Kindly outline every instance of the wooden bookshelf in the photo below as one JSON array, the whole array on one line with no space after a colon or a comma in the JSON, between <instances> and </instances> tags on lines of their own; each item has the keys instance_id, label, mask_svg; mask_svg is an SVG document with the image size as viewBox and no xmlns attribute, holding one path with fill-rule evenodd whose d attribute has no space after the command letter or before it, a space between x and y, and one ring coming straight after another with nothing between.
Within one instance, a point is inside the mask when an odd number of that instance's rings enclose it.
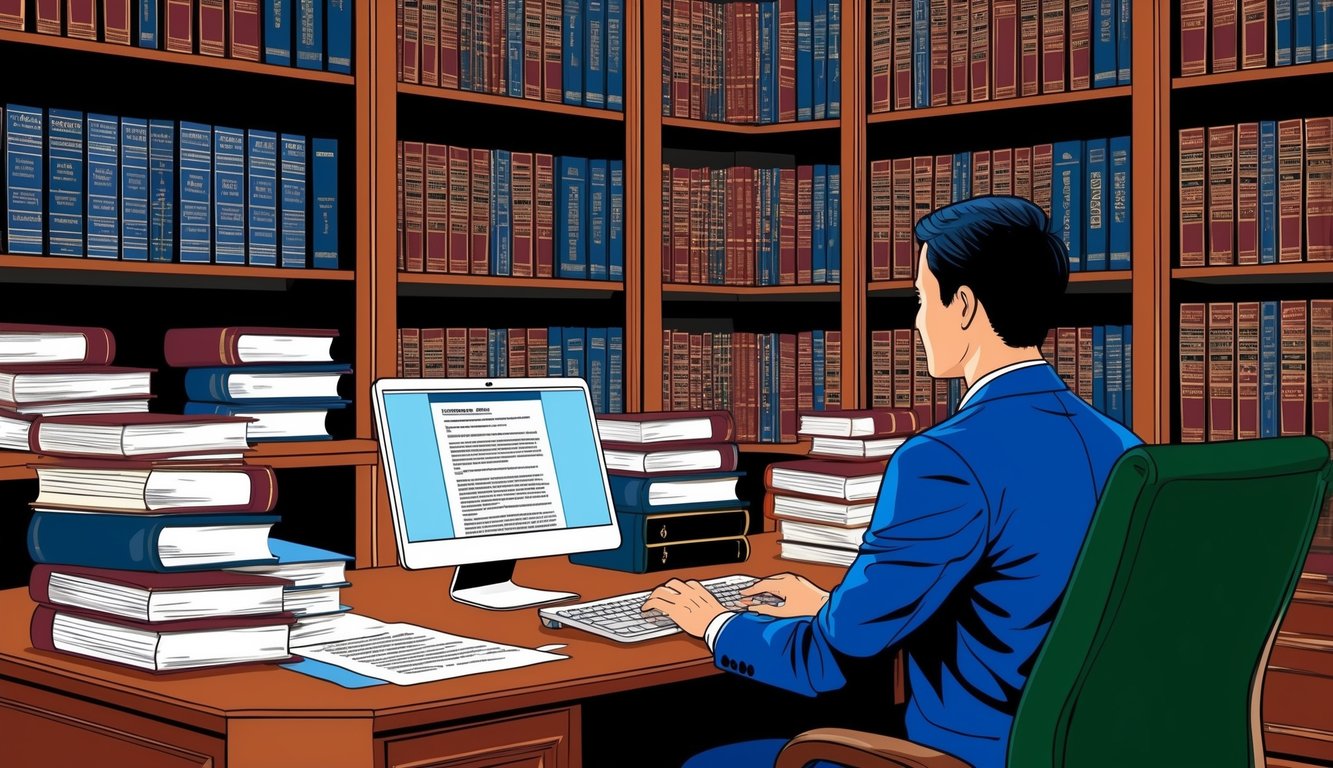
<instances>
[{"instance_id":1,"label":"wooden bookshelf","mask_svg":"<svg viewBox=\"0 0 1333 768\"><path fill-rule=\"evenodd\" d=\"M456 89L405 83L396 83L398 93L459 103L478 104L531 112L572 116L597 120L623 123L625 119L624 114L618 111L505 96Z\"/></svg>"},{"instance_id":2,"label":"wooden bookshelf","mask_svg":"<svg viewBox=\"0 0 1333 768\"><path fill-rule=\"evenodd\" d=\"M109 275L122 276L122 281L146 285L157 283L173 284L171 278L201 278L205 281L229 281L260 282L299 280L347 282L357 279L354 270L336 270L303 268L261 267L217 264L139 261L125 261L55 256L13 255L0 255L0 275L15 277L23 274L36 275L41 282L58 281L60 276L96 276L91 278L104 283ZM176 285L184 282L176 279Z\"/></svg>"},{"instance_id":3,"label":"wooden bookshelf","mask_svg":"<svg viewBox=\"0 0 1333 768\"><path fill-rule=\"evenodd\" d=\"M1132 92L1132 86L1117 86L1105 88L1082 90L1007 99L885 112L871 113L867 121L872 125L909 121L1001 111L1011 111L1058 105L1077 104L1107 100L1128 98Z\"/></svg>"},{"instance_id":4,"label":"wooden bookshelf","mask_svg":"<svg viewBox=\"0 0 1333 768\"><path fill-rule=\"evenodd\" d=\"M1200 267L1176 267L1171 270L1171 277L1176 280L1215 284L1284 284L1333 283L1333 262L1294 262L1259 265Z\"/></svg>"},{"instance_id":5,"label":"wooden bookshelf","mask_svg":"<svg viewBox=\"0 0 1333 768\"><path fill-rule=\"evenodd\" d=\"M785 134L800 134L823 131L838 131L842 120L834 119L767 124L742 124L673 117L662 117L662 126L675 129L686 129L719 133L755 136Z\"/></svg>"},{"instance_id":6,"label":"wooden bookshelf","mask_svg":"<svg viewBox=\"0 0 1333 768\"><path fill-rule=\"evenodd\" d=\"M1223 86L1241 83L1252 83L1270 81L1279 81L1312 76L1333 75L1333 61L1276 67L1269 67L1195 76L1172 78L1172 90L1182 90Z\"/></svg>"},{"instance_id":7,"label":"wooden bookshelf","mask_svg":"<svg viewBox=\"0 0 1333 768\"><path fill-rule=\"evenodd\" d=\"M550 278L523 278L496 276L398 272L399 295L436 296L462 296L466 295L507 296L518 298L551 297L587 298L598 294L607 295L625 292L625 284L620 281Z\"/></svg>"},{"instance_id":8,"label":"wooden bookshelf","mask_svg":"<svg viewBox=\"0 0 1333 768\"><path fill-rule=\"evenodd\" d=\"M839 301L841 289L838 284L759 286L730 286L663 283L662 288L663 300L726 301Z\"/></svg>"}]
</instances>

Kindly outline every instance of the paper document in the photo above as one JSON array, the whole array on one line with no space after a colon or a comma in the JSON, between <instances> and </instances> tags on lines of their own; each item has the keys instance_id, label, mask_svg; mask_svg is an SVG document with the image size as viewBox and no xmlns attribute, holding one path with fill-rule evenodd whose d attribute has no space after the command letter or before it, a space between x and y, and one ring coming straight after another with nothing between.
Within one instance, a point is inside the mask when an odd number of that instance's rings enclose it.
<instances>
[{"instance_id":1,"label":"paper document","mask_svg":"<svg viewBox=\"0 0 1333 768\"><path fill-rule=\"evenodd\" d=\"M308 644L292 646L292 653L403 686L481 673L517 668L567 658L567 656L450 634L411 624L399 623L382 624L366 617L347 614L350 622Z\"/></svg>"}]
</instances>

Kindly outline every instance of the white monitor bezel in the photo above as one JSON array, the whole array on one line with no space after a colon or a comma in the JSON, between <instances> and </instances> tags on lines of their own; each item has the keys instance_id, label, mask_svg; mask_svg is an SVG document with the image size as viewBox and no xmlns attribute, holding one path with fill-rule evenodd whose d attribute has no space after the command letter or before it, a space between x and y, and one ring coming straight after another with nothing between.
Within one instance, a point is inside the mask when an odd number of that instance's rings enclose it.
<instances>
[{"instance_id":1,"label":"white monitor bezel","mask_svg":"<svg viewBox=\"0 0 1333 768\"><path fill-rule=\"evenodd\" d=\"M485 562L552 556L616 548L621 541L595 416L587 383L577 378L505 378L487 379L388 378L377 380L372 386L378 450L385 473L400 564L409 569L445 567ZM605 525L442 540L413 542L408 540L404 514L385 409L385 394L407 392L430 393L452 393L510 391L547 391L552 390L577 391L582 393L594 438L598 443L597 459L610 519Z\"/></svg>"}]
</instances>

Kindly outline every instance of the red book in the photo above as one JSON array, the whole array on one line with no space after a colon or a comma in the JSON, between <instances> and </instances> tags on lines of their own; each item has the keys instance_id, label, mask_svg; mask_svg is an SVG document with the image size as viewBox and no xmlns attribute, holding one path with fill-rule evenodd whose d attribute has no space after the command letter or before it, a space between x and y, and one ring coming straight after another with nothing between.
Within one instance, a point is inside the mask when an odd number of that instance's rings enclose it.
<instances>
[{"instance_id":1,"label":"red book","mask_svg":"<svg viewBox=\"0 0 1333 768\"><path fill-rule=\"evenodd\" d=\"M1019 86L1019 33L1018 0L994 0L992 10L993 43L991 52L993 71L993 94L995 99L1015 98L1018 94Z\"/></svg>"},{"instance_id":2,"label":"red book","mask_svg":"<svg viewBox=\"0 0 1333 768\"><path fill-rule=\"evenodd\" d=\"M1216 73L1235 71L1237 67L1237 24L1238 0L1209 0L1211 16L1211 71Z\"/></svg>"},{"instance_id":3,"label":"red book","mask_svg":"<svg viewBox=\"0 0 1333 768\"><path fill-rule=\"evenodd\" d=\"M563 65L562 53L563 13L562 0L543 0L542 92L544 102L563 103L562 77ZM669 55L664 49L663 56ZM662 7L666 8L665 1Z\"/></svg>"},{"instance_id":4,"label":"red book","mask_svg":"<svg viewBox=\"0 0 1333 768\"><path fill-rule=\"evenodd\" d=\"M401 376L408 378L418 378L422 377L421 352L421 329L415 328L401 328L399 334L401 357Z\"/></svg>"},{"instance_id":5,"label":"red book","mask_svg":"<svg viewBox=\"0 0 1333 768\"><path fill-rule=\"evenodd\" d=\"M40 34L63 35L62 0L36 0L35 14L36 18L36 31Z\"/></svg>"},{"instance_id":6,"label":"red book","mask_svg":"<svg viewBox=\"0 0 1333 768\"><path fill-rule=\"evenodd\" d=\"M186 461L64 460L59 463L35 465L40 493L30 505L35 508L151 514L184 513L267 512L276 507L277 487L272 468L266 465L213 463L207 464ZM231 488L223 489L218 485L228 479L204 480L203 475L230 475ZM189 504L169 504L164 498L177 498L182 495L194 497ZM107 496L104 486L113 486L124 495ZM217 488L206 501L210 488ZM164 491L176 494L164 497ZM131 487L136 495L128 495Z\"/></svg>"},{"instance_id":7,"label":"red book","mask_svg":"<svg viewBox=\"0 0 1333 768\"><path fill-rule=\"evenodd\" d=\"M1306 225L1306 260L1312 262L1324 262L1333 260L1333 117L1306 118L1305 124L1306 186L1305 217Z\"/></svg>"},{"instance_id":8,"label":"red book","mask_svg":"<svg viewBox=\"0 0 1333 768\"><path fill-rule=\"evenodd\" d=\"M508 340L507 345L508 349L507 370L510 377L524 376L528 365L526 344L527 340L526 328L512 328L507 330Z\"/></svg>"},{"instance_id":9,"label":"red book","mask_svg":"<svg viewBox=\"0 0 1333 768\"><path fill-rule=\"evenodd\" d=\"M446 345L444 329L440 328L421 328L420 333L420 352L419 375L424 378L440 378L446 375Z\"/></svg>"},{"instance_id":10,"label":"red book","mask_svg":"<svg viewBox=\"0 0 1333 768\"><path fill-rule=\"evenodd\" d=\"M548 354L548 329L544 327L526 329L527 338L526 342L527 354L527 376L531 378L543 378L547 376Z\"/></svg>"},{"instance_id":11,"label":"red book","mask_svg":"<svg viewBox=\"0 0 1333 768\"><path fill-rule=\"evenodd\" d=\"M825 334L826 375L825 380L825 402L826 408L835 409L842 407L842 358L841 331L828 330Z\"/></svg>"},{"instance_id":12,"label":"red book","mask_svg":"<svg viewBox=\"0 0 1333 768\"><path fill-rule=\"evenodd\" d=\"M514 151L511 155L511 216L512 238L511 273L514 277L533 277L535 272L534 251L534 178L533 153Z\"/></svg>"},{"instance_id":13,"label":"red book","mask_svg":"<svg viewBox=\"0 0 1333 768\"><path fill-rule=\"evenodd\" d=\"M193 26L193 11L192 0L165 0L165 10L166 50L176 52L190 54L194 53Z\"/></svg>"},{"instance_id":14,"label":"red book","mask_svg":"<svg viewBox=\"0 0 1333 768\"><path fill-rule=\"evenodd\" d=\"M471 186L470 153L466 147L449 146L449 196L448 209L449 215L448 244L449 272L455 274L468 274L470 270L470 236Z\"/></svg>"},{"instance_id":15,"label":"red book","mask_svg":"<svg viewBox=\"0 0 1333 768\"><path fill-rule=\"evenodd\" d=\"M971 20L971 8L969 0L950 0L949 23L949 83L950 103L957 104L967 103L969 99L969 83Z\"/></svg>"},{"instance_id":16,"label":"red book","mask_svg":"<svg viewBox=\"0 0 1333 768\"><path fill-rule=\"evenodd\" d=\"M991 84L990 80L991 58L990 43L991 13L990 0L971 0L971 27L969 60L970 78L970 100L974 102L987 101L991 96Z\"/></svg>"},{"instance_id":17,"label":"red book","mask_svg":"<svg viewBox=\"0 0 1333 768\"><path fill-rule=\"evenodd\" d=\"M950 67L950 0L929 0L929 58L930 106L947 106L950 102L950 85L949 81Z\"/></svg>"},{"instance_id":18,"label":"red book","mask_svg":"<svg viewBox=\"0 0 1333 768\"><path fill-rule=\"evenodd\" d=\"M893 194L891 164L891 160L877 160L870 164L870 224L871 228L870 281L892 280Z\"/></svg>"},{"instance_id":19,"label":"red book","mask_svg":"<svg viewBox=\"0 0 1333 768\"><path fill-rule=\"evenodd\" d=\"M1182 77L1206 74L1208 70L1208 40L1209 0L1180 0L1180 69Z\"/></svg>"},{"instance_id":20,"label":"red book","mask_svg":"<svg viewBox=\"0 0 1333 768\"><path fill-rule=\"evenodd\" d=\"M419 7L420 30L419 35L420 57L420 67L419 76L421 85L439 86L439 51L440 31L439 20L441 3L449 3L453 0L420 0Z\"/></svg>"},{"instance_id":21,"label":"red book","mask_svg":"<svg viewBox=\"0 0 1333 768\"><path fill-rule=\"evenodd\" d=\"M912 109L913 104L913 81L912 74L913 52L913 8L914 0L894 0L893 23L893 80L892 85L893 109L898 110Z\"/></svg>"},{"instance_id":22,"label":"red book","mask_svg":"<svg viewBox=\"0 0 1333 768\"><path fill-rule=\"evenodd\" d=\"M1039 66L1041 55L1041 0L1019 0L1019 48L1020 96L1036 96L1040 91L1040 77Z\"/></svg>"},{"instance_id":23,"label":"red book","mask_svg":"<svg viewBox=\"0 0 1333 768\"><path fill-rule=\"evenodd\" d=\"M66 12L67 18L66 36L77 39L92 40L97 40L97 19L96 0L66 0L67 4Z\"/></svg>"},{"instance_id":24,"label":"red book","mask_svg":"<svg viewBox=\"0 0 1333 768\"><path fill-rule=\"evenodd\" d=\"M227 15L224 0L199 0L199 54L218 57L225 57L227 48L226 43L226 29Z\"/></svg>"},{"instance_id":25,"label":"red book","mask_svg":"<svg viewBox=\"0 0 1333 768\"><path fill-rule=\"evenodd\" d=\"M1236 346L1235 354L1236 376L1236 439L1257 439L1259 435L1259 414L1260 306L1260 302L1237 302L1236 307Z\"/></svg>"},{"instance_id":26,"label":"red book","mask_svg":"<svg viewBox=\"0 0 1333 768\"><path fill-rule=\"evenodd\" d=\"M483 378L487 376L489 357L489 333L487 328L467 328L467 351L466 355L467 365L467 378Z\"/></svg>"},{"instance_id":27,"label":"red book","mask_svg":"<svg viewBox=\"0 0 1333 768\"><path fill-rule=\"evenodd\" d=\"M1214 266L1228 266L1234 264L1235 256L1234 228L1235 224L1235 154L1236 126L1231 125L1209 127L1207 134L1208 240L1208 264Z\"/></svg>"},{"instance_id":28,"label":"red book","mask_svg":"<svg viewBox=\"0 0 1333 768\"><path fill-rule=\"evenodd\" d=\"M395 0L395 57L397 80L402 83L403 63L403 53L404 31L403 27L404 7L404 0Z\"/></svg>"},{"instance_id":29,"label":"red book","mask_svg":"<svg viewBox=\"0 0 1333 768\"><path fill-rule=\"evenodd\" d=\"M1205 132L1203 128L1182 129L1179 133L1178 160L1179 241L1179 266L1184 267L1205 266L1205 233L1206 167Z\"/></svg>"},{"instance_id":30,"label":"red book","mask_svg":"<svg viewBox=\"0 0 1333 768\"><path fill-rule=\"evenodd\" d=\"M1280 301L1280 351L1279 396L1280 436L1307 435L1308 380L1307 375L1308 336L1309 327L1307 302L1303 300Z\"/></svg>"},{"instance_id":31,"label":"red book","mask_svg":"<svg viewBox=\"0 0 1333 768\"><path fill-rule=\"evenodd\" d=\"M914 408L884 408L843 410L836 409L801 413L799 435L804 436L821 436L851 438L880 438L912 435L920 429L921 423Z\"/></svg>"},{"instance_id":32,"label":"red book","mask_svg":"<svg viewBox=\"0 0 1333 768\"><path fill-rule=\"evenodd\" d=\"M291 582L285 579L257 574L221 570L167 573L145 572L82 566L38 563L33 567L29 579L28 590L31 601L63 610L69 608L108 616L112 615L153 624L166 620L164 616L179 615L181 601L197 591L204 597L221 592L249 594L251 598L244 615L281 613L283 588ZM130 590L145 597L143 605L110 605L74 591L80 586L78 582L106 585L117 591ZM201 606L196 613L215 613L208 608ZM276 601L276 609L266 609ZM227 617L239 615L233 611Z\"/></svg>"},{"instance_id":33,"label":"red book","mask_svg":"<svg viewBox=\"0 0 1333 768\"><path fill-rule=\"evenodd\" d=\"M943 422L949 418L949 384L947 379L938 378L933 380L934 384L934 404L935 408L934 415L934 423L938 424Z\"/></svg>"},{"instance_id":34,"label":"red book","mask_svg":"<svg viewBox=\"0 0 1333 768\"><path fill-rule=\"evenodd\" d=\"M952 202L953 191L952 186L952 173L953 155L937 155L934 159L933 209L937 210L946 206Z\"/></svg>"},{"instance_id":35,"label":"red book","mask_svg":"<svg viewBox=\"0 0 1333 768\"><path fill-rule=\"evenodd\" d=\"M671 235L670 262L672 266L670 282L680 284L688 284L690 280L690 221L688 204L690 191L690 169L670 167L668 172L672 181L670 200L664 202L664 217L669 212ZM728 216L728 226L733 217ZM668 254L663 254L664 260Z\"/></svg>"},{"instance_id":36,"label":"red book","mask_svg":"<svg viewBox=\"0 0 1333 768\"><path fill-rule=\"evenodd\" d=\"M988 151L978 151L973 153L972 160L972 182L971 197L978 197L992 194L992 176L991 172L992 162L992 153Z\"/></svg>"},{"instance_id":37,"label":"red book","mask_svg":"<svg viewBox=\"0 0 1333 768\"><path fill-rule=\"evenodd\" d=\"M460 87L459 78L459 23L460 3L456 0L440 0L438 25L439 71L439 86L455 90ZM536 54L541 55L540 39ZM540 70L537 81L540 87Z\"/></svg>"},{"instance_id":38,"label":"red book","mask_svg":"<svg viewBox=\"0 0 1333 768\"><path fill-rule=\"evenodd\" d=\"M871 64L870 80L871 112L888 112L892 107L890 86L893 61L892 51L893 33L893 0L870 0ZM781 112L784 105L781 101L784 75L791 78L793 85L792 116L794 120L794 73L783 72L782 42L781 36L784 31L782 12L784 0L779 1L779 33L780 37L779 56L779 121L784 122ZM793 39L794 45L794 0L785 0L787 6L792 7Z\"/></svg>"},{"instance_id":39,"label":"red book","mask_svg":"<svg viewBox=\"0 0 1333 768\"><path fill-rule=\"evenodd\" d=\"M524 31L523 38L523 95L525 99L541 100L542 96L541 74L542 68L542 43L543 33L542 0L522 0L523 4ZM453 0L442 0L447 6Z\"/></svg>"},{"instance_id":40,"label":"red book","mask_svg":"<svg viewBox=\"0 0 1333 768\"><path fill-rule=\"evenodd\" d=\"M426 143L424 151L424 268L426 272L444 273L449 271L449 180L448 147L442 144Z\"/></svg>"},{"instance_id":41,"label":"red book","mask_svg":"<svg viewBox=\"0 0 1333 768\"><path fill-rule=\"evenodd\" d=\"M1236 206L1235 210L1236 224L1236 265L1253 265L1259 263L1258 230L1259 183L1259 127L1257 123L1242 123L1236 127Z\"/></svg>"},{"instance_id":42,"label":"red book","mask_svg":"<svg viewBox=\"0 0 1333 768\"><path fill-rule=\"evenodd\" d=\"M913 218L913 169L912 158L897 158L892 161L892 196L893 224L892 245L892 280L911 279L916 261L916 255L914 251Z\"/></svg>"},{"instance_id":43,"label":"red book","mask_svg":"<svg viewBox=\"0 0 1333 768\"><path fill-rule=\"evenodd\" d=\"M1298 262L1302 260L1302 225L1305 215L1303 192L1304 150L1303 123L1299 118L1277 122L1277 166L1278 222L1277 233L1279 262Z\"/></svg>"},{"instance_id":44,"label":"red book","mask_svg":"<svg viewBox=\"0 0 1333 768\"><path fill-rule=\"evenodd\" d=\"M871 406L876 409L893 407L892 375L893 359L892 330L877 330L871 332L870 375L871 383ZM805 422L802 421L802 434L805 433Z\"/></svg>"},{"instance_id":45,"label":"red book","mask_svg":"<svg viewBox=\"0 0 1333 768\"><path fill-rule=\"evenodd\" d=\"M784 168L779 170L779 200L780 204L779 225L779 283L783 285L791 285L796 283L797 243L797 177L796 169Z\"/></svg>"},{"instance_id":46,"label":"red book","mask_svg":"<svg viewBox=\"0 0 1333 768\"><path fill-rule=\"evenodd\" d=\"M1078 390L1078 329L1074 327L1061 327L1056 329L1056 372L1070 390L1077 394Z\"/></svg>"},{"instance_id":47,"label":"red book","mask_svg":"<svg viewBox=\"0 0 1333 768\"><path fill-rule=\"evenodd\" d=\"M1065 0L1041 0L1041 71L1042 93L1053 93L1066 91L1066 48L1068 35L1066 21L1066 9Z\"/></svg>"},{"instance_id":48,"label":"red book","mask_svg":"<svg viewBox=\"0 0 1333 768\"><path fill-rule=\"evenodd\" d=\"M813 393L813 333L809 331L804 331L797 334L796 363L796 406L798 414L813 411L814 406Z\"/></svg>"},{"instance_id":49,"label":"red book","mask_svg":"<svg viewBox=\"0 0 1333 768\"><path fill-rule=\"evenodd\" d=\"M1032 176L1032 201L1045 212L1049 220L1052 208L1053 156L1053 144L1041 144L1033 147L1031 160Z\"/></svg>"},{"instance_id":50,"label":"red book","mask_svg":"<svg viewBox=\"0 0 1333 768\"><path fill-rule=\"evenodd\" d=\"M420 0L404 0L402 4L403 10L403 19L401 41L402 53L401 76L402 82L415 84L419 82L420 32Z\"/></svg>"},{"instance_id":51,"label":"red book","mask_svg":"<svg viewBox=\"0 0 1333 768\"><path fill-rule=\"evenodd\" d=\"M230 50L229 54L231 58L252 61L260 61L261 19L259 0L230 0L230 33L229 38ZM128 29L125 44L129 44Z\"/></svg>"},{"instance_id":52,"label":"red book","mask_svg":"<svg viewBox=\"0 0 1333 768\"><path fill-rule=\"evenodd\" d=\"M1077 394L1086 402L1091 404L1093 399L1093 385L1092 381L1093 359L1093 351L1092 330L1091 326L1079 326L1076 331L1077 357Z\"/></svg>"},{"instance_id":53,"label":"red book","mask_svg":"<svg viewBox=\"0 0 1333 768\"><path fill-rule=\"evenodd\" d=\"M404 223L405 268L409 272L424 272L424 143L417 141L404 141L404 191L403 195Z\"/></svg>"},{"instance_id":54,"label":"red book","mask_svg":"<svg viewBox=\"0 0 1333 768\"><path fill-rule=\"evenodd\" d=\"M1208 303L1207 338L1208 357L1207 363L1208 419L1207 435L1209 441L1228 441L1236 438L1234 390L1236 380L1235 357L1235 305L1229 301Z\"/></svg>"},{"instance_id":55,"label":"red book","mask_svg":"<svg viewBox=\"0 0 1333 768\"><path fill-rule=\"evenodd\" d=\"M1029 200L1033 199L1032 152L1031 147L1021 147L1013 149L1013 194Z\"/></svg>"},{"instance_id":56,"label":"red book","mask_svg":"<svg viewBox=\"0 0 1333 768\"><path fill-rule=\"evenodd\" d=\"M0 29L22 31L26 30L26 0L0 0Z\"/></svg>"},{"instance_id":57,"label":"red book","mask_svg":"<svg viewBox=\"0 0 1333 768\"><path fill-rule=\"evenodd\" d=\"M472 148L471 153L471 171L470 214L471 238L470 244L471 274L488 275L490 270L489 252L491 191L490 187L491 173L491 152L487 149Z\"/></svg>"},{"instance_id":58,"label":"red book","mask_svg":"<svg viewBox=\"0 0 1333 768\"><path fill-rule=\"evenodd\" d=\"M1074 91L1091 88L1091 65L1092 19L1091 0L1069 0L1068 13L1069 31L1068 35L1069 57L1069 90Z\"/></svg>"},{"instance_id":59,"label":"red book","mask_svg":"<svg viewBox=\"0 0 1333 768\"><path fill-rule=\"evenodd\" d=\"M534 273L535 277L552 277L554 273L554 232L555 228L554 201L555 190L554 179L554 160L551 154L535 153L534 158Z\"/></svg>"},{"instance_id":60,"label":"red book","mask_svg":"<svg viewBox=\"0 0 1333 768\"><path fill-rule=\"evenodd\" d=\"M469 362L469 341L468 328L447 328L445 332L446 368L446 378L467 378ZM542 376L546 375L544 370Z\"/></svg>"},{"instance_id":61,"label":"red book","mask_svg":"<svg viewBox=\"0 0 1333 768\"><path fill-rule=\"evenodd\" d=\"M1333 444L1333 299L1311 299L1309 308L1310 316L1309 350L1310 358L1310 398L1311 434L1322 439L1328 444Z\"/></svg>"},{"instance_id":62,"label":"red book","mask_svg":"<svg viewBox=\"0 0 1333 768\"><path fill-rule=\"evenodd\" d=\"M648 412L629 414L597 414L598 430L603 440L623 444L656 444L728 442L736 440L736 427L731 413L724 410L678 410L666 412Z\"/></svg>"},{"instance_id":63,"label":"red book","mask_svg":"<svg viewBox=\"0 0 1333 768\"><path fill-rule=\"evenodd\" d=\"M812 280L812 226L813 196L813 165L798 165L797 170L797 228L796 251L796 282L800 285L810 284Z\"/></svg>"},{"instance_id":64,"label":"red book","mask_svg":"<svg viewBox=\"0 0 1333 768\"><path fill-rule=\"evenodd\" d=\"M162 413L127 413L123 414L95 414L42 417L29 430L29 447L33 453L78 457L120 457L147 460L180 456L234 453L250 450L246 437L246 425L252 418L203 414L189 415Z\"/></svg>"},{"instance_id":65,"label":"red book","mask_svg":"<svg viewBox=\"0 0 1333 768\"><path fill-rule=\"evenodd\" d=\"M15 323L0 323L0 364L73 363L100 365L109 365L113 361L115 353L115 339L107 328Z\"/></svg>"},{"instance_id":66,"label":"red book","mask_svg":"<svg viewBox=\"0 0 1333 768\"><path fill-rule=\"evenodd\" d=\"M706 200L710 189L705 184L708 172L706 168L689 168L689 194L688 198L689 224L688 260L689 282L693 284L703 284L708 282L705 270L707 263L708 233Z\"/></svg>"},{"instance_id":67,"label":"red book","mask_svg":"<svg viewBox=\"0 0 1333 768\"><path fill-rule=\"evenodd\" d=\"M893 399L892 404L895 409L912 411L915 415L913 408L913 377L914 335L912 329L896 329L893 331L892 368Z\"/></svg>"},{"instance_id":68,"label":"red book","mask_svg":"<svg viewBox=\"0 0 1333 768\"><path fill-rule=\"evenodd\" d=\"M917 415L919 423L924 427L932 425L934 391L933 382L928 371L928 362L924 346L919 332L913 329L912 356L912 406Z\"/></svg>"},{"instance_id":69,"label":"red book","mask_svg":"<svg viewBox=\"0 0 1333 768\"><path fill-rule=\"evenodd\" d=\"M911 223L914 233L916 224L924 217L930 213L933 202L933 157L913 157L913 212ZM913 251L913 277L915 273L917 265L916 253L919 249L920 243L915 243Z\"/></svg>"},{"instance_id":70,"label":"red book","mask_svg":"<svg viewBox=\"0 0 1333 768\"><path fill-rule=\"evenodd\" d=\"M777 404L779 420L777 437L779 442L789 442L795 439L797 431L797 339L795 334L778 334L774 342L778 344Z\"/></svg>"},{"instance_id":71,"label":"red book","mask_svg":"<svg viewBox=\"0 0 1333 768\"><path fill-rule=\"evenodd\" d=\"M1006 148L993 150L991 158L991 194L1000 195L1014 195L1013 182L1013 150Z\"/></svg>"},{"instance_id":72,"label":"red book","mask_svg":"<svg viewBox=\"0 0 1333 768\"><path fill-rule=\"evenodd\" d=\"M671 104L674 117L689 118L691 105L691 71L690 67L691 9L692 0L664 0L663 7L664 13L669 6L671 15L672 43L671 49L672 63L672 85Z\"/></svg>"},{"instance_id":73,"label":"red book","mask_svg":"<svg viewBox=\"0 0 1333 768\"><path fill-rule=\"evenodd\" d=\"M229 326L201 328L173 328L166 331L164 342L165 359L169 366L181 368L222 366L231 367L248 365L299 362L332 362L329 352L331 340L340 334L336 329L289 328L248 326Z\"/></svg>"},{"instance_id":74,"label":"red book","mask_svg":"<svg viewBox=\"0 0 1333 768\"><path fill-rule=\"evenodd\" d=\"M396 267L398 271L406 271L405 250L405 225L404 168L405 164L403 146L404 142L399 139L396 144Z\"/></svg>"},{"instance_id":75,"label":"red book","mask_svg":"<svg viewBox=\"0 0 1333 768\"><path fill-rule=\"evenodd\" d=\"M796 21L795 0L778 0L778 59L777 63L778 85L778 122L794 122L796 118ZM883 91L882 97L883 111L888 109L889 89L889 68L892 64L891 42L881 42L881 52L886 58L878 87ZM882 16L887 18L890 28L881 32L892 38L890 0L879 0L871 14L878 12Z\"/></svg>"},{"instance_id":76,"label":"red book","mask_svg":"<svg viewBox=\"0 0 1333 768\"><path fill-rule=\"evenodd\" d=\"M1247 69L1267 67L1268 11L1268 4L1266 0L1241 0L1241 32L1240 37L1242 68Z\"/></svg>"},{"instance_id":77,"label":"red book","mask_svg":"<svg viewBox=\"0 0 1333 768\"><path fill-rule=\"evenodd\" d=\"M862 462L819 459L800 459L769 464L764 473L765 488L770 491L787 491L824 498L852 501L863 500L872 500L877 496L887 462L883 460Z\"/></svg>"},{"instance_id":78,"label":"red book","mask_svg":"<svg viewBox=\"0 0 1333 768\"><path fill-rule=\"evenodd\" d=\"M703 58L704 39L706 31L705 22L705 13L709 0L689 0L689 117L693 119L703 119L703 89L705 73ZM730 13L728 20L728 39L736 38L738 32L736 14L739 4L729 4L725 6ZM730 98L727 105L729 110L739 102L739 98Z\"/></svg>"},{"instance_id":79,"label":"red book","mask_svg":"<svg viewBox=\"0 0 1333 768\"><path fill-rule=\"evenodd\" d=\"M684 442L658 446L602 441L601 445L608 472L618 475L633 476L643 476L657 474L687 474L707 472L727 472L735 470L738 462L738 450L734 442Z\"/></svg>"}]
</instances>

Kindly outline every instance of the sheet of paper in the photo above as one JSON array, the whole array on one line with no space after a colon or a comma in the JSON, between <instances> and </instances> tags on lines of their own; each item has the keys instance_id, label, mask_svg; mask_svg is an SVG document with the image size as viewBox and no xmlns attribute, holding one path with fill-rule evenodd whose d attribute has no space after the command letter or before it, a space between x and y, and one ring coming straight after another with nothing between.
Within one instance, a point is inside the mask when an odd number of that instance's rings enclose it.
<instances>
[{"instance_id":1,"label":"sheet of paper","mask_svg":"<svg viewBox=\"0 0 1333 768\"><path fill-rule=\"evenodd\" d=\"M301 646L292 650L301 656L334 665L356 673L403 685L435 681L475 674L516 668L568 658L567 656L450 634L410 624L390 623L333 641Z\"/></svg>"}]
</instances>

